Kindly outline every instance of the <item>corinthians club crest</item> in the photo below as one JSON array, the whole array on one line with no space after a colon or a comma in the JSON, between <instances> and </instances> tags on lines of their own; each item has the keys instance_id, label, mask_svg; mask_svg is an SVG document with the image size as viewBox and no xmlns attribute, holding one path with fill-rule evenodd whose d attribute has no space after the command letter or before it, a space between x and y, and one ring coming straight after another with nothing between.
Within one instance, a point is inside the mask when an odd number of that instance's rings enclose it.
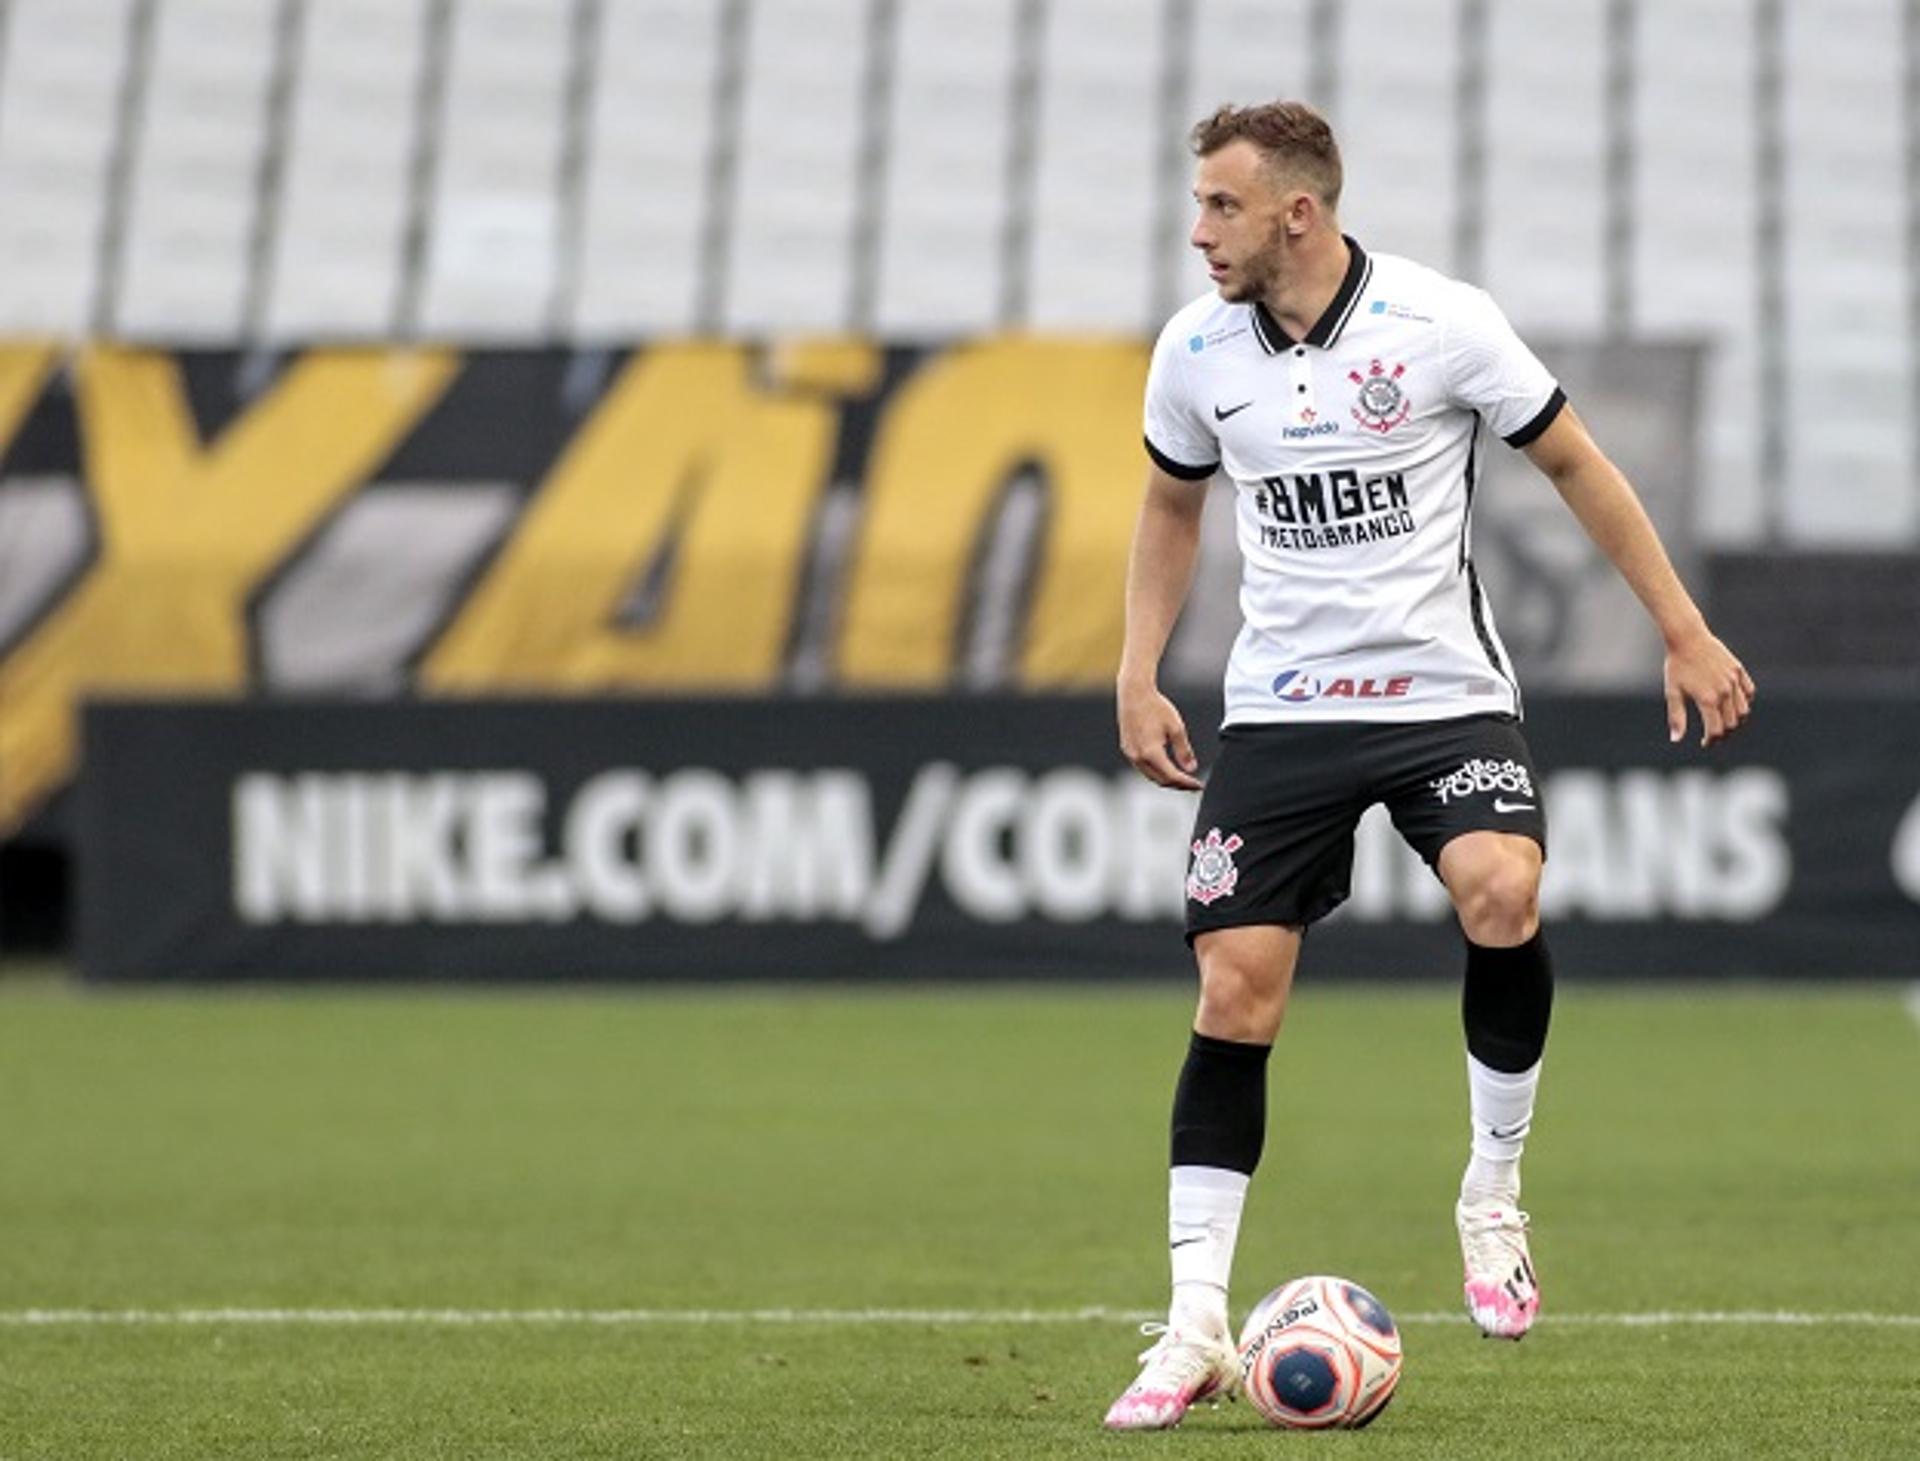
<instances>
[{"instance_id":1,"label":"corinthians club crest","mask_svg":"<svg viewBox=\"0 0 1920 1461\"><path fill-rule=\"evenodd\" d=\"M1231 894L1237 885L1239 871L1231 855L1242 847L1243 841L1238 835L1230 834L1224 837L1217 827L1209 830L1204 839L1192 841L1191 846L1193 860L1186 887L1189 898L1206 906Z\"/></svg>"},{"instance_id":2,"label":"corinthians club crest","mask_svg":"<svg viewBox=\"0 0 1920 1461\"><path fill-rule=\"evenodd\" d=\"M1411 407L1399 382L1405 371L1405 364L1395 364L1389 372L1377 358L1366 375L1350 370L1349 377L1359 388L1351 415L1365 429L1385 434L1409 419Z\"/></svg>"}]
</instances>

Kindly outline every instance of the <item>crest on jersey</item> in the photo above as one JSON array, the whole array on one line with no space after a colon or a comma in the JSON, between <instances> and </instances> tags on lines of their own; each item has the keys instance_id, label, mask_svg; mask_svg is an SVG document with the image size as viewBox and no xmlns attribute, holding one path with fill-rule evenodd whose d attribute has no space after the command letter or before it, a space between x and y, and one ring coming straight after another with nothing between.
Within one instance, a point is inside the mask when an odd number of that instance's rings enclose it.
<instances>
[{"instance_id":1,"label":"crest on jersey","mask_svg":"<svg viewBox=\"0 0 1920 1461\"><path fill-rule=\"evenodd\" d=\"M1363 428L1384 434L1406 421L1412 412L1400 382L1406 367L1398 363L1388 369L1376 358L1365 375L1356 370L1349 372L1349 378L1359 387L1352 412L1354 418Z\"/></svg>"},{"instance_id":2,"label":"crest on jersey","mask_svg":"<svg viewBox=\"0 0 1920 1461\"><path fill-rule=\"evenodd\" d=\"M1231 855L1242 847L1243 841L1238 835L1230 834L1224 837L1217 827L1209 830L1204 839L1194 840L1191 845L1193 860L1186 887L1189 898L1206 906L1231 894L1237 886L1239 871Z\"/></svg>"}]
</instances>

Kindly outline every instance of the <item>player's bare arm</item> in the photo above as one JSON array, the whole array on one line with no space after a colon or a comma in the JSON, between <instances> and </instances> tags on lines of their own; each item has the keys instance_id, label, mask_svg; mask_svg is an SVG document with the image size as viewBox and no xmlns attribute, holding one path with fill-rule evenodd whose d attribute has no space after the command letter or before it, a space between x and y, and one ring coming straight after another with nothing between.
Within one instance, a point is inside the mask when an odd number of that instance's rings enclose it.
<instances>
[{"instance_id":1,"label":"player's bare arm","mask_svg":"<svg viewBox=\"0 0 1920 1461\"><path fill-rule=\"evenodd\" d=\"M1611 561L1654 619L1666 646L1664 678L1670 740L1679 741L1686 732L1688 700L1697 707L1702 726L1702 746L1711 745L1731 734L1749 716L1756 685L1741 662L1712 632L1672 566L1653 525L1627 479L1596 443L1570 407L1525 449L1531 461L1549 478L1591 539Z\"/></svg>"},{"instance_id":2,"label":"player's bare arm","mask_svg":"<svg viewBox=\"0 0 1920 1461\"><path fill-rule=\"evenodd\" d=\"M1198 790L1197 764L1182 716L1157 685L1158 665L1191 584L1197 559L1206 484L1181 480L1152 465L1131 549L1125 596L1125 639L1117 682L1117 710L1121 749L1131 764L1150 780L1167 787Z\"/></svg>"}]
</instances>

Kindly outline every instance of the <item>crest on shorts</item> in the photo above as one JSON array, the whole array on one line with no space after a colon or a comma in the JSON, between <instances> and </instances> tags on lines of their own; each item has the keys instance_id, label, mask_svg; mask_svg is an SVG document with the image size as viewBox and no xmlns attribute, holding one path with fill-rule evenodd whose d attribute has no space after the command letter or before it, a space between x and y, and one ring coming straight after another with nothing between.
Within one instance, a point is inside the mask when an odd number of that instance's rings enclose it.
<instances>
[{"instance_id":1,"label":"crest on shorts","mask_svg":"<svg viewBox=\"0 0 1920 1461\"><path fill-rule=\"evenodd\" d=\"M1243 846L1242 838L1232 833L1224 837L1217 827L1209 830L1204 838L1193 841L1191 845L1193 860L1186 887L1189 898L1206 906L1231 894L1237 885L1239 871L1231 855Z\"/></svg>"},{"instance_id":2,"label":"crest on shorts","mask_svg":"<svg viewBox=\"0 0 1920 1461\"><path fill-rule=\"evenodd\" d=\"M1363 428L1384 434L1406 421L1411 413L1411 407L1399 382L1405 371L1405 365L1397 363L1389 370L1377 359L1372 361L1369 371L1363 376L1359 371L1349 371L1349 377L1359 388L1352 411L1353 417Z\"/></svg>"}]
</instances>

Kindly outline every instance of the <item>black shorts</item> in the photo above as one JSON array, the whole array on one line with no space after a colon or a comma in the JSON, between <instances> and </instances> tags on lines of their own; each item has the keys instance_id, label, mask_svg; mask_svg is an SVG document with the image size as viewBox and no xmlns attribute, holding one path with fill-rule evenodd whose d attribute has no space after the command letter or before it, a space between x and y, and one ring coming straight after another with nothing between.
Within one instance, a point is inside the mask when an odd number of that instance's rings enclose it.
<instances>
[{"instance_id":1,"label":"black shorts","mask_svg":"<svg viewBox=\"0 0 1920 1461\"><path fill-rule=\"evenodd\" d=\"M1333 911L1350 893L1355 828L1372 804L1384 802L1398 831L1432 868L1446 842L1467 831L1490 830L1522 834L1547 847L1538 776L1517 719L1492 714L1418 723L1255 724L1227 726L1199 804L1186 883L1186 938L1217 928L1259 924L1306 926Z\"/></svg>"}]
</instances>

